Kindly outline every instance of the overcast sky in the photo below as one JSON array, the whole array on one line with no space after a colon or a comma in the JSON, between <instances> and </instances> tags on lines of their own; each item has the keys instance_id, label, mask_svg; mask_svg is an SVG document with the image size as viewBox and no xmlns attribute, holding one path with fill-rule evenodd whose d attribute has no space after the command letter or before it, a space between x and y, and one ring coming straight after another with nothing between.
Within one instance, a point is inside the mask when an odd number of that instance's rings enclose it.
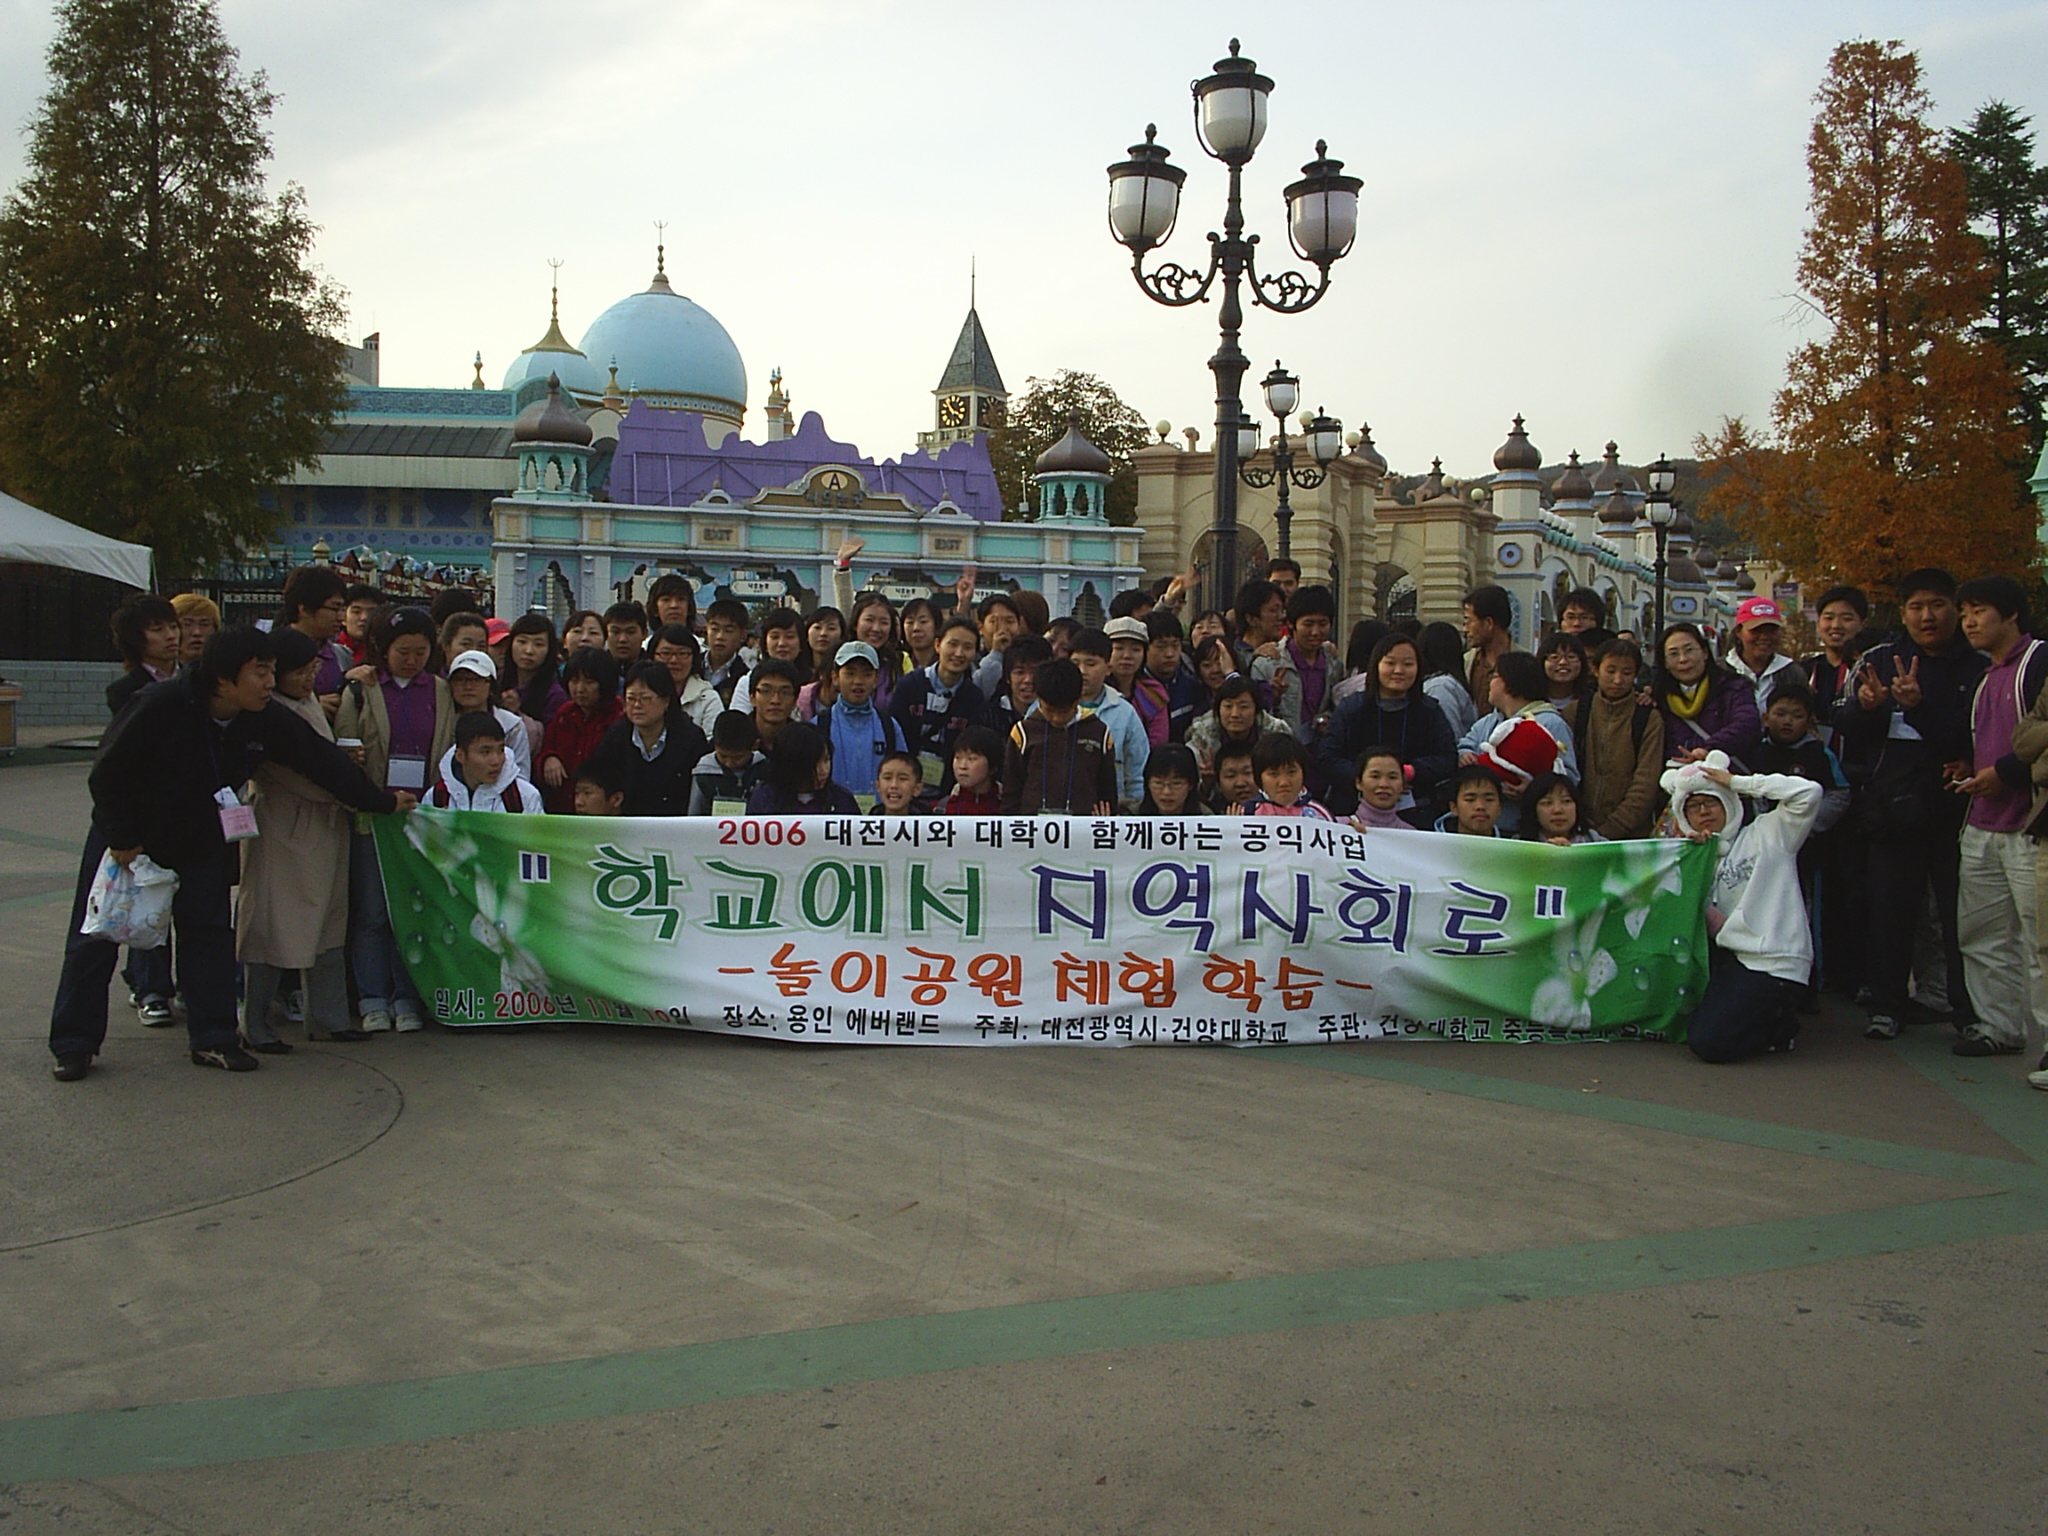
<instances>
[{"instance_id":1,"label":"overcast sky","mask_svg":"<svg viewBox=\"0 0 2048 1536\"><path fill-rule=\"evenodd\" d=\"M1248 228L1285 250L1282 190L1321 136L1366 184L1362 233L1319 308L1300 316L1250 312L1244 337L1254 380L1279 356L1302 377L1306 403L1372 430L1396 470L1482 473L1517 410L1550 462L1617 438L1632 461L1680 451L1724 414L1765 412L1797 332L1788 301L1806 210L1804 151L1813 95L1834 44L1848 37L1899 38L1918 51L1944 127L1996 95L2048 123L2048 3L1499 3L1489 0L1300 7L1292 30L1221 4L938 4L923 0L549 0L352 0L341 6L224 0L228 36L279 91L274 174L302 184L322 231L318 261L348 292L353 336L380 331L385 384L462 386L480 348L490 382L545 329L549 257L560 257L568 336L652 275L655 219L666 219L674 284L724 322L748 364L751 430L773 366L782 366L796 405L878 458L911 448L966 307L969 259L978 259L980 312L1011 391L1066 366L1100 374L1149 419L1209 428L1215 305L1167 311L1141 296L1104 224L1105 170L1152 122L1190 176L1171 255L1193 264L1221 219L1224 175L1194 141L1187 89L1236 35L1276 85L1267 140L1247 173ZM54 17L46 0L1 0L0 119L19 130L33 112ZM0 183L19 176L20 132L0 141Z\"/></svg>"}]
</instances>

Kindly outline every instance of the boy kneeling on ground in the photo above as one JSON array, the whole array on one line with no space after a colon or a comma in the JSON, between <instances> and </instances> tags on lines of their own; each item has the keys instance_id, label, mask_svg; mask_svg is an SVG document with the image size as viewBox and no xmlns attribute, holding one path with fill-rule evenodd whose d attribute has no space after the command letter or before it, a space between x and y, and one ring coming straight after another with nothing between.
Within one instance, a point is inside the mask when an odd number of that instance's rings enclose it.
<instances>
[{"instance_id":1,"label":"boy kneeling on ground","mask_svg":"<svg viewBox=\"0 0 2048 1536\"><path fill-rule=\"evenodd\" d=\"M1722 852L1707 903L1706 920L1712 944L1712 967L1706 991L1687 1026L1689 1047L1700 1060L1721 1064L1791 1047L1800 1025L1792 1003L1808 977L1813 953L1795 861L1822 804L1824 786L1799 776L1770 774L1731 776L1726 754L1715 750L1705 760L1668 771L1662 780L1683 835L1692 840L1720 839ZM1744 820L1743 795L1777 801L1774 811Z\"/></svg>"}]
</instances>

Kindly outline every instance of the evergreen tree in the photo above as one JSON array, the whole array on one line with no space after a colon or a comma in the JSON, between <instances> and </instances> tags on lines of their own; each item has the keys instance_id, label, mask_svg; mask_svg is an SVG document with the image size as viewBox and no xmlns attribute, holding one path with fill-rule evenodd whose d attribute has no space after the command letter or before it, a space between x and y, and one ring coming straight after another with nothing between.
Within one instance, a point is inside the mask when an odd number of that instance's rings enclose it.
<instances>
[{"instance_id":1,"label":"evergreen tree","mask_svg":"<svg viewBox=\"0 0 2048 1536\"><path fill-rule=\"evenodd\" d=\"M1950 131L1949 152L1966 171L1969 217L1986 246L1993 277L1981 330L2003 350L2017 378L2027 443L2023 472L2030 472L2043 444L2042 409L2048 397L2048 169L2035 164L2035 140L2030 118L1995 99L1980 109L1967 127Z\"/></svg>"},{"instance_id":2,"label":"evergreen tree","mask_svg":"<svg viewBox=\"0 0 2048 1536\"><path fill-rule=\"evenodd\" d=\"M268 541L277 517L259 507L259 494L316 461L328 425L347 397L339 378L341 295L306 265L315 231L296 185L271 198L263 187L272 96L261 73L245 77L209 0L64 0L48 61L50 84L32 124L27 174L0 211L0 477L11 492L61 517L155 548L161 573L186 575Z\"/></svg>"},{"instance_id":3,"label":"evergreen tree","mask_svg":"<svg viewBox=\"0 0 2048 1536\"><path fill-rule=\"evenodd\" d=\"M1797 271L1802 296L1827 327L1827 335L1794 352L1766 434L1737 419L1699 446L1714 486L1706 510L1729 519L1803 582L1845 580L1882 590L1911 568L1937 564L1964 574L2028 571L2037 555L2034 507L2023 501L2010 469L2022 450L2012 372L1999 348L1976 332L1992 279L1982 243L1968 228L1964 172L1942 150L1926 119L1930 106L1915 56L1897 44L1859 41L1839 45L1819 93L1808 153L1812 218Z\"/></svg>"},{"instance_id":4,"label":"evergreen tree","mask_svg":"<svg viewBox=\"0 0 2048 1536\"><path fill-rule=\"evenodd\" d=\"M1129 455L1152 439L1142 415L1122 401L1109 385L1093 374L1063 369L1051 379L1029 378L1023 395L1011 402L1006 425L990 433L988 446L1005 502L1005 518L1015 518L1018 506L1037 507L1033 476L1036 458L1063 437L1078 414L1083 435L1111 456L1113 476L1105 496L1105 515L1110 523L1127 527L1134 523L1137 498L1136 474Z\"/></svg>"}]
</instances>

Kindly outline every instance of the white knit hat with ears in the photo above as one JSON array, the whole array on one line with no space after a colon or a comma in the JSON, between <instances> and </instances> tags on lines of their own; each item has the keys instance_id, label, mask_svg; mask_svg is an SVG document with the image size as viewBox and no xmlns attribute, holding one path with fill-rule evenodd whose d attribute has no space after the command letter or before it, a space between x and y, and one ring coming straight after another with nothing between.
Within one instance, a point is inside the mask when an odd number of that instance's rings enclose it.
<instances>
[{"instance_id":1,"label":"white knit hat with ears","mask_svg":"<svg viewBox=\"0 0 2048 1536\"><path fill-rule=\"evenodd\" d=\"M1732 837L1743 825L1744 813L1740 797L1731 789L1709 779L1703 770L1710 768L1729 769L1729 759L1726 753L1717 749L1709 752L1703 761L1668 768L1661 778L1661 785L1669 796L1673 819L1681 829L1691 829L1684 812L1686 801L1694 795L1709 795L1721 801L1726 813L1726 823L1719 836L1724 840Z\"/></svg>"}]
</instances>

